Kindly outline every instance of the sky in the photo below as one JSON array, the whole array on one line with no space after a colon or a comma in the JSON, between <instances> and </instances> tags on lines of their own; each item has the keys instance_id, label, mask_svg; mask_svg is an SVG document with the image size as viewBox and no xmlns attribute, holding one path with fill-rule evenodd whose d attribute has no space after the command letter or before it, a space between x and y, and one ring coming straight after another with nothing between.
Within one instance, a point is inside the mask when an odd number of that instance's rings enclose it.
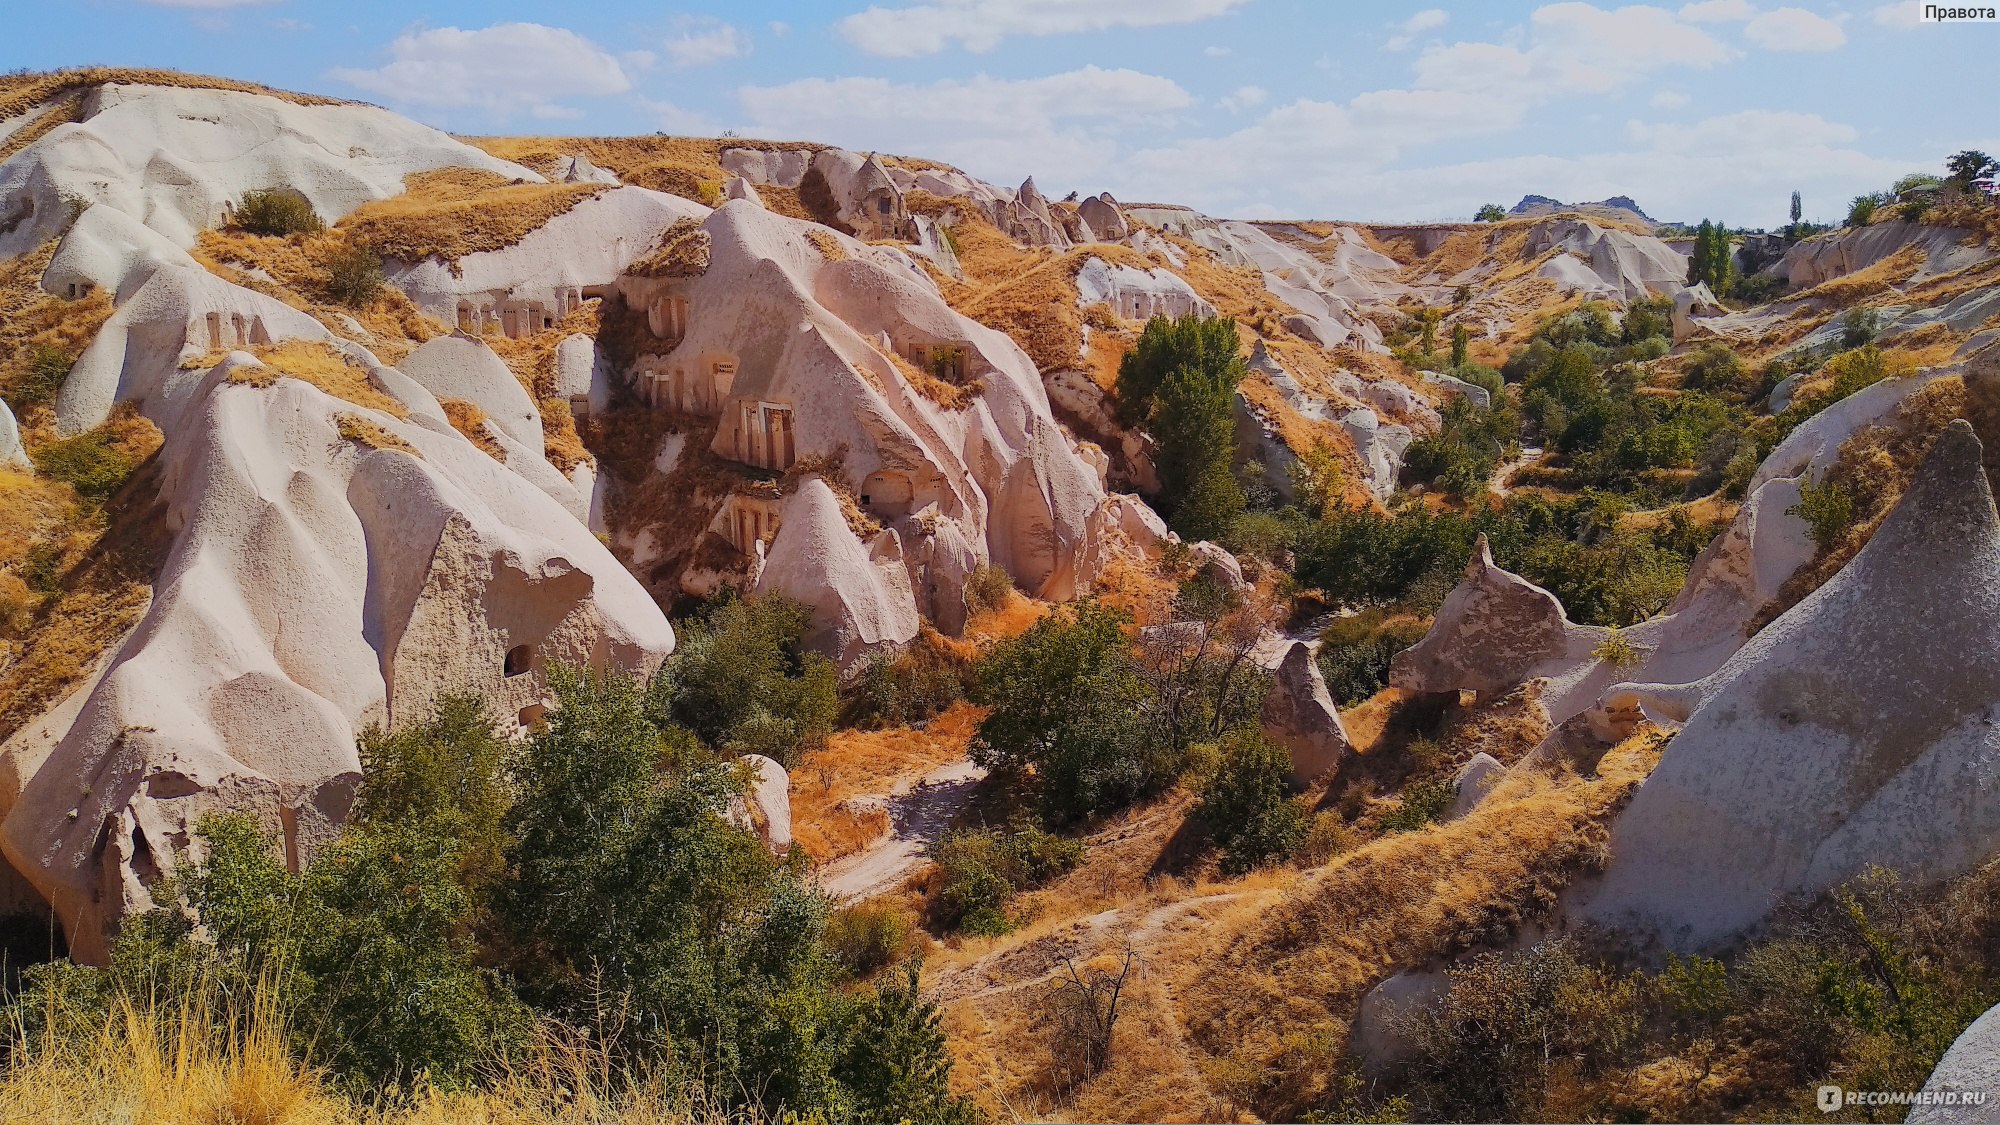
<instances>
[{"instance_id":1,"label":"sky","mask_svg":"<svg viewBox=\"0 0 2000 1125\"><path fill-rule=\"evenodd\" d=\"M1121 200L1180 203L1225 217L1442 222L1534 193L1574 202L1627 194L1658 219L1770 228L1785 223L1792 190L1803 193L1806 217L1837 222L1851 199L1969 147L2000 152L1990 81L2000 24L1920 24L1915 1L1699 0L1679 6L1490 2L1429 6L1358 0L813 0L550 3L444 0L75 0L12 23L0 47L0 69L101 65L168 67L373 102L459 134L626 135L659 132L810 140L942 160L1010 188L1031 174L1049 197L1108 190Z\"/></svg>"}]
</instances>

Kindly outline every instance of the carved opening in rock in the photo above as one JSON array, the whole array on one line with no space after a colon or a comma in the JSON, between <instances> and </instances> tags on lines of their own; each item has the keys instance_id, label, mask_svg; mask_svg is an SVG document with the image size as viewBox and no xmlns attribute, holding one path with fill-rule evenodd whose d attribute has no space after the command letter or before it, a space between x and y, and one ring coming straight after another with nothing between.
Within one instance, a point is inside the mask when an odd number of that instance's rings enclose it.
<instances>
[{"instance_id":1,"label":"carved opening in rock","mask_svg":"<svg viewBox=\"0 0 2000 1125\"><path fill-rule=\"evenodd\" d=\"M545 723L547 706L541 703L537 703L521 709L517 716L517 721L521 729L525 731L532 731Z\"/></svg>"},{"instance_id":2,"label":"carved opening in rock","mask_svg":"<svg viewBox=\"0 0 2000 1125\"><path fill-rule=\"evenodd\" d=\"M223 345L223 338L220 313L211 312L206 315L206 322L210 351L219 351Z\"/></svg>"},{"instance_id":3,"label":"carved opening in rock","mask_svg":"<svg viewBox=\"0 0 2000 1125\"><path fill-rule=\"evenodd\" d=\"M913 510L915 489L910 473L894 470L880 470L868 476L863 482L860 504L871 513L881 518L892 519L907 515Z\"/></svg>"},{"instance_id":4,"label":"carved opening in rock","mask_svg":"<svg viewBox=\"0 0 2000 1125\"><path fill-rule=\"evenodd\" d=\"M503 671L508 678L523 675L530 671L532 652L531 645L516 645L509 649L504 658Z\"/></svg>"}]
</instances>

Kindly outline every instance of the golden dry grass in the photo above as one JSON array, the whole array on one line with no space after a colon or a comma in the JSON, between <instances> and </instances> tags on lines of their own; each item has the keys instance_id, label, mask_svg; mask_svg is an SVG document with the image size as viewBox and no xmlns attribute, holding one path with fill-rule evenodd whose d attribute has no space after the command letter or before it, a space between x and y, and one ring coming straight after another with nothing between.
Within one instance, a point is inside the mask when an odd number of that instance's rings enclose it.
<instances>
[{"instance_id":1,"label":"golden dry grass","mask_svg":"<svg viewBox=\"0 0 2000 1125\"><path fill-rule=\"evenodd\" d=\"M825 146L801 142L776 142L737 138L697 138L654 135L630 137L468 137L463 139L495 156L550 175L564 156L581 155L618 176L625 183L679 195L713 207L722 203L721 188L728 174L721 168L720 155L727 148L814 152ZM771 210L801 218L807 217L794 192L761 186L757 189Z\"/></svg>"},{"instance_id":2,"label":"golden dry grass","mask_svg":"<svg viewBox=\"0 0 2000 1125\"><path fill-rule=\"evenodd\" d=\"M236 231L201 231L192 254L199 264L226 281L264 294L310 314L336 335L354 336L341 318L351 318L369 334L363 342L385 363L397 364L421 343L450 331L449 327L425 316L403 292L387 285L368 306L357 308L339 303L328 290L329 265L335 255L355 244L348 232L338 229L284 238L253 235Z\"/></svg>"},{"instance_id":3,"label":"golden dry grass","mask_svg":"<svg viewBox=\"0 0 2000 1125\"><path fill-rule=\"evenodd\" d=\"M439 400L440 406L454 429L495 460L505 464L506 459L505 450L487 427L487 417L477 404L465 400L445 398Z\"/></svg>"},{"instance_id":4,"label":"golden dry grass","mask_svg":"<svg viewBox=\"0 0 2000 1125\"><path fill-rule=\"evenodd\" d=\"M794 843L816 862L822 864L862 850L889 830L888 812L880 806L855 808L853 798L888 795L899 782L912 782L935 768L963 758L974 730L986 711L963 701L934 718L921 730L904 727L875 731L842 730L835 733L824 748L806 753L800 765L791 772Z\"/></svg>"},{"instance_id":5,"label":"golden dry grass","mask_svg":"<svg viewBox=\"0 0 2000 1125\"><path fill-rule=\"evenodd\" d=\"M95 290L83 299L69 300L48 295L39 288L40 277L53 257L57 245L54 240L35 251L0 263L0 397L16 405L22 402L17 390L28 377L37 353L49 348L72 360L79 356L114 309L109 295ZM31 430L51 420L45 408L16 410L23 427Z\"/></svg>"},{"instance_id":6,"label":"golden dry grass","mask_svg":"<svg viewBox=\"0 0 2000 1125\"><path fill-rule=\"evenodd\" d=\"M543 424L545 459L566 475L580 465L595 464L595 459L579 433L566 396L559 395L556 380L556 348L568 336L578 334L594 337L600 336L601 302L587 301L550 328L518 340L492 332L483 339L496 352L535 402Z\"/></svg>"},{"instance_id":7,"label":"golden dry grass","mask_svg":"<svg viewBox=\"0 0 2000 1125\"><path fill-rule=\"evenodd\" d=\"M344 412L336 416L336 430L342 438L373 449L393 450L421 457L416 449L403 439L364 416Z\"/></svg>"},{"instance_id":8,"label":"golden dry grass","mask_svg":"<svg viewBox=\"0 0 2000 1125\"><path fill-rule=\"evenodd\" d=\"M39 113L35 119L11 133L0 145L0 163L5 161L65 123L81 120L84 98L82 91L74 91L59 97Z\"/></svg>"},{"instance_id":9,"label":"golden dry grass","mask_svg":"<svg viewBox=\"0 0 2000 1125\"><path fill-rule=\"evenodd\" d=\"M414 261L434 256L451 263L466 255L509 247L583 201L610 189L606 184L514 183L490 171L465 168L447 168L407 175L404 194L364 204L336 224L353 242L369 247L385 258Z\"/></svg>"},{"instance_id":10,"label":"golden dry grass","mask_svg":"<svg viewBox=\"0 0 2000 1125\"><path fill-rule=\"evenodd\" d=\"M836 263L847 259L847 253L837 237L829 231L815 227L807 231L805 237L824 260L830 263Z\"/></svg>"},{"instance_id":11,"label":"golden dry grass","mask_svg":"<svg viewBox=\"0 0 2000 1125\"><path fill-rule=\"evenodd\" d=\"M669 225L661 235L659 243L649 254L627 266L625 272L636 276L656 278L673 278L696 277L706 272L709 264L710 238L697 219L682 218Z\"/></svg>"},{"instance_id":12,"label":"golden dry grass","mask_svg":"<svg viewBox=\"0 0 2000 1125\"><path fill-rule=\"evenodd\" d=\"M231 382L258 387L272 387L280 377L290 377L306 382L339 399L405 419L409 414L401 402L377 389L370 381L367 370L325 341L289 339L276 344L255 346L249 349L264 366L236 368L229 376ZM198 360L200 366L211 366L223 357L218 355Z\"/></svg>"}]
</instances>

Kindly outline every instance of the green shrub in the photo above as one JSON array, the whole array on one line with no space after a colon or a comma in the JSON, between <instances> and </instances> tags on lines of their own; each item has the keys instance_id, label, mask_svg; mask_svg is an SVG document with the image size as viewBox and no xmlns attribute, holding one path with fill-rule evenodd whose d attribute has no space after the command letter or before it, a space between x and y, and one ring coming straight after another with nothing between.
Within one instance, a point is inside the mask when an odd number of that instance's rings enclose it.
<instances>
[{"instance_id":1,"label":"green shrub","mask_svg":"<svg viewBox=\"0 0 2000 1125\"><path fill-rule=\"evenodd\" d=\"M61 349L45 344L36 344L30 347L26 371L23 376L11 389L10 397L14 407L19 408L53 402L74 365L75 357Z\"/></svg>"},{"instance_id":2,"label":"green shrub","mask_svg":"<svg viewBox=\"0 0 2000 1125\"><path fill-rule=\"evenodd\" d=\"M874 654L864 663L846 702L847 722L856 727L888 727L913 725L934 717L964 697L970 668L922 636L902 649Z\"/></svg>"},{"instance_id":3,"label":"green shrub","mask_svg":"<svg viewBox=\"0 0 2000 1125\"><path fill-rule=\"evenodd\" d=\"M1239 875L1272 860L1290 855L1304 843L1309 826L1306 808L1290 798L1290 754L1251 728L1231 732L1221 743L1217 770L1202 788L1195 813L1223 854L1221 869L1225 875Z\"/></svg>"},{"instance_id":4,"label":"green shrub","mask_svg":"<svg viewBox=\"0 0 2000 1125\"><path fill-rule=\"evenodd\" d=\"M1456 800L1456 785L1449 780L1419 780L1407 784L1401 792L1399 805L1379 817L1378 825L1384 832L1406 832L1418 830L1441 819Z\"/></svg>"},{"instance_id":5,"label":"green shrub","mask_svg":"<svg viewBox=\"0 0 2000 1125\"><path fill-rule=\"evenodd\" d=\"M970 1098L950 1094L951 1056L937 1006L921 997L918 966L912 964L899 980L886 980L861 1002L845 1037L845 1048L834 1071L851 1104L851 1120L860 1125L979 1125L987 1119Z\"/></svg>"},{"instance_id":6,"label":"green shrub","mask_svg":"<svg viewBox=\"0 0 2000 1125\"><path fill-rule=\"evenodd\" d=\"M97 429L44 446L35 458L36 466L44 475L67 483L82 497L96 502L108 499L122 488L138 467L138 462L117 444L112 434L105 429Z\"/></svg>"},{"instance_id":7,"label":"green shrub","mask_svg":"<svg viewBox=\"0 0 2000 1125\"><path fill-rule=\"evenodd\" d=\"M1332 698L1341 707L1355 707L1386 688L1393 657L1422 639L1428 628L1419 621L1408 620L1385 622L1381 609L1371 609L1336 621L1323 632L1317 659Z\"/></svg>"},{"instance_id":8,"label":"green shrub","mask_svg":"<svg viewBox=\"0 0 2000 1125\"><path fill-rule=\"evenodd\" d=\"M1690 356L1684 370L1685 383L1689 388L1714 393L1741 393L1747 389L1748 370L1736 353L1726 345L1718 342L1712 342L1703 345Z\"/></svg>"},{"instance_id":9,"label":"green shrub","mask_svg":"<svg viewBox=\"0 0 2000 1125\"><path fill-rule=\"evenodd\" d=\"M1477 211L1474 218L1475 222L1500 222L1506 218L1506 211L1498 205L1489 203L1481 206Z\"/></svg>"},{"instance_id":10,"label":"green shrub","mask_svg":"<svg viewBox=\"0 0 2000 1125\"><path fill-rule=\"evenodd\" d=\"M1635 344L1652 338L1663 338L1671 341L1672 330L1673 302L1671 298L1645 298L1631 303L1627 308L1621 327L1621 333L1625 344Z\"/></svg>"},{"instance_id":11,"label":"green shrub","mask_svg":"<svg viewBox=\"0 0 2000 1125\"><path fill-rule=\"evenodd\" d=\"M1048 818L1063 823L1112 809L1166 787L1179 773L1179 751L1147 740L1139 708L1148 695L1123 628L1130 618L1116 610L1088 600L1043 618L1024 633L995 647L981 662L978 673L979 699L993 707L979 728L970 752L978 764L1032 782Z\"/></svg>"},{"instance_id":12,"label":"green shrub","mask_svg":"<svg viewBox=\"0 0 2000 1125\"><path fill-rule=\"evenodd\" d=\"M1856 197L1851 201L1846 224L1853 227L1866 226L1871 222L1879 207L1888 201L1884 193L1868 193Z\"/></svg>"},{"instance_id":13,"label":"green shrub","mask_svg":"<svg viewBox=\"0 0 2000 1125\"><path fill-rule=\"evenodd\" d=\"M855 977L866 977L908 956L914 937L914 929L908 916L895 905L869 900L835 910L828 916L824 939L829 954Z\"/></svg>"},{"instance_id":14,"label":"green shrub","mask_svg":"<svg viewBox=\"0 0 2000 1125\"><path fill-rule=\"evenodd\" d=\"M322 230L324 226L309 200L299 193L286 189L248 191L232 214L231 224L234 228L254 235L283 237Z\"/></svg>"},{"instance_id":15,"label":"green shrub","mask_svg":"<svg viewBox=\"0 0 2000 1125\"><path fill-rule=\"evenodd\" d=\"M1851 309L1843 316L1841 346L1845 349L1857 349L1869 344L1879 335L1881 328L1879 311L1873 308L1862 307Z\"/></svg>"},{"instance_id":16,"label":"green shrub","mask_svg":"<svg viewBox=\"0 0 2000 1125\"><path fill-rule=\"evenodd\" d=\"M951 832L939 843L935 853L940 879L931 899L932 918L945 929L990 936L1006 932L1013 925L1005 910L1015 892L1039 887L1078 865L1084 852L1080 842L1048 833L1031 824L1018 824L1006 830L980 829Z\"/></svg>"},{"instance_id":17,"label":"green shrub","mask_svg":"<svg viewBox=\"0 0 2000 1125\"><path fill-rule=\"evenodd\" d=\"M325 263L328 274L326 289L334 299L351 308L363 308L373 303L386 285L381 259L373 250L362 246L343 245L331 253Z\"/></svg>"},{"instance_id":18,"label":"green shrub","mask_svg":"<svg viewBox=\"0 0 2000 1125\"><path fill-rule=\"evenodd\" d=\"M1800 502L1787 510L1787 514L1797 515L1808 524L1814 541L1821 554L1829 551L1843 539L1854 523L1856 505L1853 491L1837 481L1828 481L1818 484L1803 480L1800 485Z\"/></svg>"},{"instance_id":19,"label":"green shrub","mask_svg":"<svg viewBox=\"0 0 2000 1125\"><path fill-rule=\"evenodd\" d=\"M1012 577L1002 568L990 565L982 565L975 568L967 577L964 587L964 597L968 610L974 614L990 612L1004 607L1015 588Z\"/></svg>"}]
</instances>

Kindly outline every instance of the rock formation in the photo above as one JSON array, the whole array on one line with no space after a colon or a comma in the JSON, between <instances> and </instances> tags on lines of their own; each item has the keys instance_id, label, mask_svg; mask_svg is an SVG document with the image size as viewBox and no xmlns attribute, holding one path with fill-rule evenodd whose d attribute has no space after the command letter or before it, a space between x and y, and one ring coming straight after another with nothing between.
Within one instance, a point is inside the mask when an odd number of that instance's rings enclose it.
<instances>
[{"instance_id":1,"label":"rock formation","mask_svg":"<svg viewBox=\"0 0 2000 1125\"><path fill-rule=\"evenodd\" d=\"M1912 1107L1905 1119L1906 1125L1990 1125L2000 1121L2000 1006L1987 1011L1961 1033L1935 1067L1922 1091L1930 1100ZM1981 1105L1963 1104L1966 1094L1985 1095Z\"/></svg>"},{"instance_id":2,"label":"rock formation","mask_svg":"<svg viewBox=\"0 0 2000 1125\"><path fill-rule=\"evenodd\" d=\"M31 469L32 465L22 445L17 422L11 410L4 401L0 401L0 466L25 470Z\"/></svg>"},{"instance_id":3,"label":"rock formation","mask_svg":"<svg viewBox=\"0 0 2000 1125\"><path fill-rule=\"evenodd\" d=\"M1814 893L1881 864L1920 882L1946 878L1982 862L2000 848L2000 807L1989 796L2000 740L2000 527L1973 430L1961 420L1945 431L1902 499L1863 551L1832 580L1760 632L1717 671L1688 686L1632 685L1617 689L1684 718L1686 724L1612 831L1612 860L1599 884L1580 895L1571 917L1656 935L1671 948L1705 948L1755 925L1782 895Z\"/></svg>"}]
</instances>

